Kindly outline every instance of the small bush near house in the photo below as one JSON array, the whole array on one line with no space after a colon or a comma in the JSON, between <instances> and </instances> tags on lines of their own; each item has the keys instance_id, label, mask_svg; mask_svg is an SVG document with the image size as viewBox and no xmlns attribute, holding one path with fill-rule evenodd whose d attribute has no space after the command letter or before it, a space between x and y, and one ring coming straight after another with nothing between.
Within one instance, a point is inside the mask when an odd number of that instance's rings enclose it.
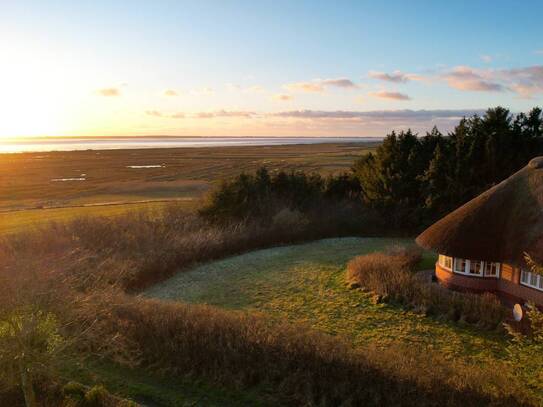
<instances>
[{"instance_id":1,"label":"small bush near house","mask_svg":"<svg viewBox=\"0 0 543 407\"><path fill-rule=\"evenodd\" d=\"M386 301L398 303L423 313L445 318L449 320L475 324L487 329L500 329L507 314L506 310L495 296L490 294L480 295L450 291L436 285L425 282L413 273L413 264L418 264L417 255L402 253L401 249L395 248L389 254L381 253L375 253L357 257L350 261L347 267L347 279L349 283L363 287L376 293Z\"/></svg>"}]
</instances>

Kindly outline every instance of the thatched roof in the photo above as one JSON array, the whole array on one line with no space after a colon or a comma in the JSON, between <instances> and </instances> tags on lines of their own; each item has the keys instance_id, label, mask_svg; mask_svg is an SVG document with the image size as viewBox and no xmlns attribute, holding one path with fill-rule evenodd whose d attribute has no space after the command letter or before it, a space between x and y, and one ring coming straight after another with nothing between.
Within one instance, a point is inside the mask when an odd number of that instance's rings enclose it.
<instances>
[{"instance_id":1,"label":"thatched roof","mask_svg":"<svg viewBox=\"0 0 543 407\"><path fill-rule=\"evenodd\" d=\"M543 157L533 158L527 166L510 177L449 214L424 231L415 241L424 248L446 255L469 259L505 262L520 265L524 264L523 253L528 252L534 260L543 263Z\"/></svg>"}]
</instances>

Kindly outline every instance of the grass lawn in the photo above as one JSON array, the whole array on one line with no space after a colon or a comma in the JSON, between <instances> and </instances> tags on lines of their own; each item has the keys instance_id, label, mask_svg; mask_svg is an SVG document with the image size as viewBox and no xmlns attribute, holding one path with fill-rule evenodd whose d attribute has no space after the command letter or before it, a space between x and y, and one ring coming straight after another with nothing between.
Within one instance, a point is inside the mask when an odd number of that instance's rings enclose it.
<instances>
[{"instance_id":1,"label":"grass lawn","mask_svg":"<svg viewBox=\"0 0 543 407\"><path fill-rule=\"evenodd\" d=\"M144 406L154 407L165 406L171 407L192 406L230 406L234 407L243 406L261 406L270 405L263 396L264 392L258 395L253 392L234 390L188 378L155 376L147 370L139 369L129 369L111 363L100 361L85 362L85 366L67 367L64 373L73 379L91 386L98 384L104 385L110 393L135 401Z\"/></svg>"},{"instance_id":2,"label":"grass lawn","mask_svg":"<svg viewBox=\"0 0 543 407\"><path fill-rule=\"evenodd\" d=\"M0 213L0 235L5 234L9 234L32 230L34 228L38 228L50 222L66 222L78 218L90 216L117 216L128 212L142 210L153 210L162 208L170 202L164 201L150 201L146 202L127 203L110 205L85 206L42 209L36 209L20 210ZM195 201L189 200L182 201L176 200L176 204L186 206L189 210L195 205Z\"/></svg>"},{"instance_id":3,"label":"grass lawn","mask_svg":"<svg viewBox=\"0 0 543 407\"><path fill-rule=\"evenodd\" d=\"M473 327L450 323L427 317L390 305L373 303L370 294L357 290L349 290L344 283L345 265L354 256L380 250L394 243L413 244L411 240L376 238L339 238L323 240L306 244L262 250L202 265L174 277L148 290L144 295L169 300L179 300L194 303L204 303L231 309L262 312L276 319L305 324L328 333L348 338L356 346L374 345L385 346L397 341L408 343L421 349L437 348L451 357L465 357L474 363L483 362L488 358L504 357L505 338L501 334L485 332ZM431 268L435 260L435 254L425 253L422 268Z\"/></svg>"}]
</instances>

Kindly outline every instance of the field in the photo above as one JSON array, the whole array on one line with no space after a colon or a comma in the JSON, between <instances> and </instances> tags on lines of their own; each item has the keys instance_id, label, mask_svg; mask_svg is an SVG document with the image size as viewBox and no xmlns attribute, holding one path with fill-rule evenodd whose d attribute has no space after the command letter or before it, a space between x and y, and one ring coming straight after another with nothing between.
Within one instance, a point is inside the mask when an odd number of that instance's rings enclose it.
<instances>
[{"instance_id":1,"label":"field","mask_svg":"<svg viewBox=\"0 0 543 407\"><path fill-rule=\"evenodd\" d=\"M172 277L146 289L141 295L165 301L206 304L223 309L237 311L236 315L263 315L267 325L274 330L284 321L303 331L305 327L337 337L358 352L380 354L386 349L434 350L448 361L469 366L510 366L521 375L520 364L507 353L508 339L502 332L492 332L467 324L424 315L393 304L378 302L372 293L349 289L345 281L346 263L355 256L383 250L394 245L414 245L412 238L345 237L320 240L296 245L280 246L249 252L243 247L223 253L245 253L226 258L216 257L198 258ZM159 210L173 201L190 211L196 209L204 195L222 178L228 178L265 164L271 171L297 169L328 174L347 170L358 156L376 146L331 144L329 145L157 150L91 151L60 153L6 155L1 163L0 188L4 193L0 201L0 233L6 234L30 230L49 221L62 222L84 216L115 216L131 210ZM222 405L276 405L277 390L265 382L255 386L232 385L206 376L161 375L161 369L121 366L111 361L91 357L80 363L69 362L62 375L89 385L102 384L111 392L149 406ZM189 246L191 254L195 250L187 241L179 246L165 244L180 234L175 222L166 221L164 228L138 222L136 226L122 222L111 236L122 236L120 232L128 227L139 233L136 237L126 233L128 240L134 239L128 259L136 259L140 246L148 257L158 259L168 253L181 253ZM436 260L435 253L425 252L418 270L432 269ZM50 181L58 178L85 178L84 181ZM160 344L168 332L150 329L145 332L160 332ZM265 245L248 247L267 247L286 240L276 240ZM168 270L176 270L178 263L168 263ZM217 249L209 239L206 234L204 241ZM154 303L152 312L164 305ZM152 212L153 222L161 217ZM161 167L130 168L145 165ZM230 231L226 236L230 242L233 237ZM540 401L543 395L533 393Z\"/></svg>"},{"instance_id":2,"label":"field","mask_svg":"<svg viewBox=\"0 0 543 407\"><path fill-rule=\"evenodd\" d=\"M306 324L328 333L349 338L355 346L386 346L395 341L400 341L418 347L439 349L452 357L466 356L475 362L502 355L505 343L503 335L484 333L472 327L447 323L406 311L398 307L373 303L370 294L357 290L349 290L345 284L345 264L352 258L358 255L381 250L395 244L413 244L411 239L359 238L338 238L325 240L299 245L266 249L202 265L184 273L180 273L168 280L148 290L145 295L165 299L208 304L230 309L263 312L277 320L286 320L298 324ZM436 255L426 252L420 268L425 269L432 268Z\"/></svg>"},{"instance_id":3,"label":"field","mask_svg":"<svg viewBox=\"0 0 543 407\"><path fill-rule=\"evenodd\" d=\"M197 206L197 200L206 194L219 180L237 175L240 171L252 171L260 166L265 166L271 170L297 170L312 171L328 174L349 169L356 157L375 148L375 144L365 143L339 144L302 145L259 147L228 147L87 151L9 154L0 154L0 233L15 232L44 221L69 219L81 215L113 215L129 210L156 206L168 201L179 200L189 207ZM131 166L161 166L153 168L131 168Z\"/></svg>"}]
</instances>

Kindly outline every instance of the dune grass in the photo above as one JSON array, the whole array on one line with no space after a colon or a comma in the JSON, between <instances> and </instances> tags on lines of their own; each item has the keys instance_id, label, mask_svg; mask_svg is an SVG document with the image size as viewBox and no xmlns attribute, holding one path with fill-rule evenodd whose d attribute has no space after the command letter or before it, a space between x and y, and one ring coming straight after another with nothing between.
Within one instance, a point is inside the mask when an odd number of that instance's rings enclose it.
<instances>
[{"instance_id":1,"label":"dune grass","mask_svg":"<svg viewBox=\"0 0 543 407\"><path fill-rule=\"evenodd\" d=\"M356 290L349 290L345 284L345 264L354 256L379 250L396 243L412 244L410 239L364 238L339 238L323 240L306 244L262 250L198 266L187 272L180 273L146 291L145 295L170 300L178 300L194 303L203 303L231 309L262 312L277 320L305 324L322 331L348 338L357 346L387 346L394 342L401 342L420 347L435 348L452 357L464 356L475 362L504 357L505 337L497 333L486 333L469 326L463 326L423 316L392 305L375 304L371 294ZM427 268L435 262L435 255L425 252L420 267Z\"/></svg>"}]
</instances>

